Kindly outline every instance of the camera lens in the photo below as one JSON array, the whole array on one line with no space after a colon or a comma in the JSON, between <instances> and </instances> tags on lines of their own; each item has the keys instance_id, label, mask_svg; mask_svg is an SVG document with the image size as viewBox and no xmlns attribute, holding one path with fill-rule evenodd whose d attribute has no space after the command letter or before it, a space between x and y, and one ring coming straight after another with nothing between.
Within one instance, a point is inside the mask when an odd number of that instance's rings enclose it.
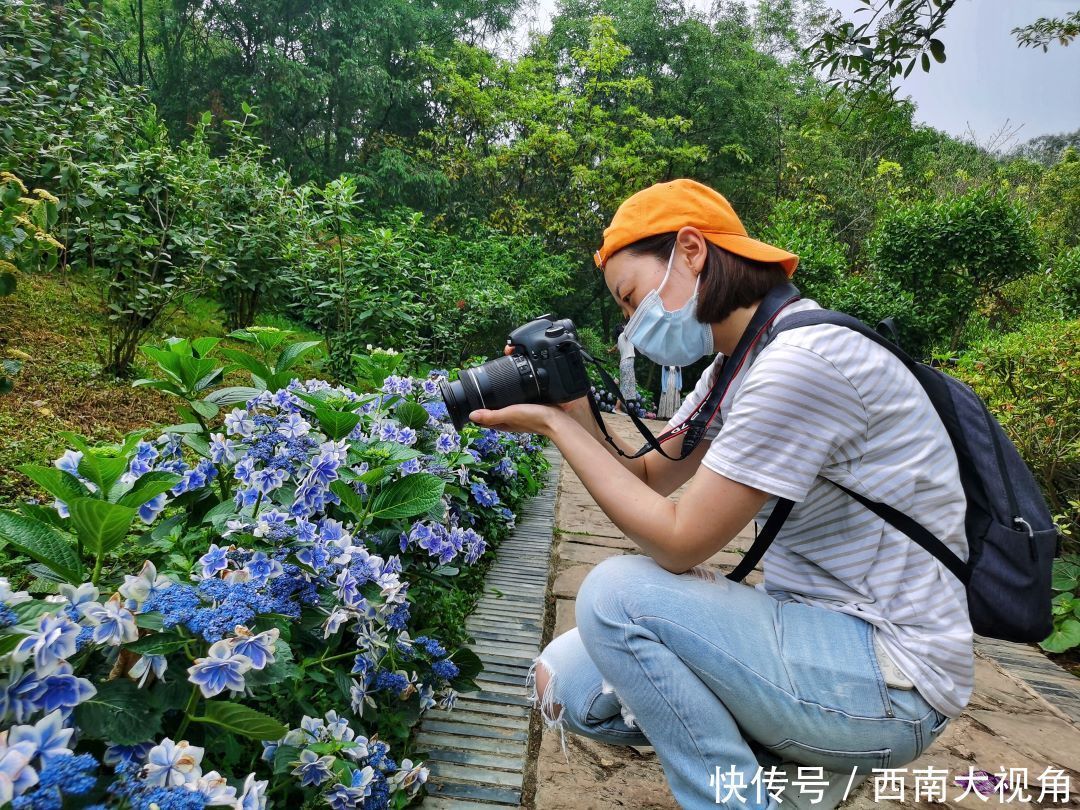
<instances>
[{"instance_id":1,"label":"camera lens","mask_svg":"<svg viewBox=\"0 0 1080 810\"><path fill-rule=\"evenodd\" d=\"M534 369L528 359L520 355L513 355L496 358L474 368L460 370L457 382L440 382L440 391L446 404L449 416L456 429L460 430L468 419L468 414L473 410L481 408L497 409L514 404L540 401L540 394Z\"/></svg>"}]
</instances>

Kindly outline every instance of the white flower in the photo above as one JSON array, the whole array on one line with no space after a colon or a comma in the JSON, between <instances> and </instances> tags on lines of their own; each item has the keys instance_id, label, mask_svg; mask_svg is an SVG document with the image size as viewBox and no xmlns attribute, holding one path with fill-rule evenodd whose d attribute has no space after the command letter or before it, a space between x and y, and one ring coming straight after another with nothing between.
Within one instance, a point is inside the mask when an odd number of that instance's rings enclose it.
<instances>
[{"instance_id":1,"label":"white flower","mask_svg":"<svg viewBox=\"0 0 1080 810\"><path fill-rule=\"evenodd\" d=\"M199 792L206 797L208 806L223 805L235 806L237 801L235 788L228 785L225 778L216 771L212 771L185 785L190 789Z\"/></svg>"},{"instance_id":2,"label":"white flower","mask_svg":"<svg viewBox=\"0 0 1080 810\"><path fill-rule=\"evenodd\" d=\"M139 605L147 599L153 591L168 588L174 583L164 576L158 576L155 565L150 561L146 560L138 576L125 575L124 584L120 586L119 593L126 598L134 600Z\"/></svg>"},{"instance_id":3,"label":"white flower","mask_svg":"<svg viewBox=\"0 0 1080 810\"><path fill-rule=\"evenodd\" d=\"M9 606L29 601L32 597L25 591L12 591L10 585L9 580L5 577L0 577L0 602Z\"/></svg>"},{"instance_id":4,"label":"white flower","mask_svg":"<svg viewBox=\"0 0 1080 810\"><path fill-rule=\"evenodd\" d=\"M133 613L122 605L119 594L115 594L105 604L87 603L81 610L86 619L94 628L92 638L95 643L116 646L137 640L139 636Z\"/></svg>"},{"instance_id":5,"label":"white flower","mask_svg":"<svg viewBox=\"0 0 1080 810\"><path fill-rule=\"evenodd\" d=\"M146 764L142 771L142 777L147 784L164 787L175 787L194 782L202 775L201 764L204 753L203 748L190 745L186 740L175 743L170 738L164 738L160 743L149 751Z\"/></svg>"},{"instance_id":6,"label":"white flower","mask_svg":"<svg viewBox=\"0 0 1080 810\"><path fill-rule=\"evenodd\" d=\"M99 597L99 590L92 583L84 583L76 587L66 583L59 585L58 601L68 604L80 613L84 614L84 608L96 603Z\"/></svg>"},{"instance_id":7,"label":"white flower","mask_svg":"<svg viewBox=\"0 0 1080 810\"><path fill-rule=\"evenodd\" d=\"M269 780L255 781L255 774L251 773L247 777L242 788L241 796L237 803L238 810L263 810L266 806L266 791Z\"/></svg>"}]
</instances>

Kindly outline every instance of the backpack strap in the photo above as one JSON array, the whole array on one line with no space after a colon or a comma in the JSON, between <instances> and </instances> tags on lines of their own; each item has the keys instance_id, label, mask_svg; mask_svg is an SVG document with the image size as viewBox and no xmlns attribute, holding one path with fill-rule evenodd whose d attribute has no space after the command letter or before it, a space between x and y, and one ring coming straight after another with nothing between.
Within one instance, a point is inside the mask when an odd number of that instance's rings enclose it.
<instances>
[{"instance_id":1,"label":"backpack strap","mask_svg":"<svg viewBox=\"0 0 1080 810\"><path fill-rule=\"evenodd\" d=\"M830 479L832 484L845 492L909 537L940 561L966 586L971 578L969 566L927 529L905 514L886 504L869 499ZM781 332L794 328L819 324L831 324L844 326L860 333L892 352L914 373L917 363L897 345L853 316L832 310L821 309L790 313L776 324L774 330L766 340L766 346ZM758 562L774 539L792 509L793 502L788 499L778 499L773 512L743 560L727 578L740 582Z\"/></svg>"}]
</instances>

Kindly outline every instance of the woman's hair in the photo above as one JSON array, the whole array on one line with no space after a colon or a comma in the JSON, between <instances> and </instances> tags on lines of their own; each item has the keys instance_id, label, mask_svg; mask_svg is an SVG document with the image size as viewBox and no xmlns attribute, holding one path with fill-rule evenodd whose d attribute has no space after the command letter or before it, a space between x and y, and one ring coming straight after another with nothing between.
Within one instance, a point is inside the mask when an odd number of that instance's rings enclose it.
<instances>
[{"instance_id":1,"label":"woman's hair","mask_svg":"<svg viewBox=\"0 0 1080 810\"><path fill-rule=\"evenodd\" d=\"M757 261L734 254L706 240L707 254L701 276L699 295L695 316L702 323L721 322L737 309L748 306L761 299L774 287L789 280L788 274L779 263ZM666 263L675 244L676 232L669 232L644 238L621 248L634 254L654 256Z\"/></svg>"},{"instance_id":2,"label":"woman's hair","mask_svg":"<svg viewBox=\"0 0 1080 810\"><path fill-rule=\"evenodd\" d=\"M617 341L621 335L625 328L625 323L618 323L614 328L612 333L613 339Z\"/></svg>"}]
</instances>

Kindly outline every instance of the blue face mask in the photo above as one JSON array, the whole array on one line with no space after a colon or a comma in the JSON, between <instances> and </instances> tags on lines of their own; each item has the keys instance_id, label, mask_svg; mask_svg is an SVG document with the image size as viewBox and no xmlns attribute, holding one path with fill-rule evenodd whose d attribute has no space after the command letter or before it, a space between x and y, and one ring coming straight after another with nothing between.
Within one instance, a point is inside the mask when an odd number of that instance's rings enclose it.
<instances>
[{"instance_id":1,"label":"blue face mask","mask_svg":"<svg viewBox=\"0 0 1080 810\"><path fill-rule=\"evenodd\" d=\"M666 311L659 295L670 275L675 252L673 247L664 278L658 288L647 294L625 326L624 335L633 345L647 357L662 366L687 366L713 351L713 335L709 325L699 322L694 314L698 297L699 274L695 282L694 292L686 304L676 311Z\"/></svg>"}]
</instances>

